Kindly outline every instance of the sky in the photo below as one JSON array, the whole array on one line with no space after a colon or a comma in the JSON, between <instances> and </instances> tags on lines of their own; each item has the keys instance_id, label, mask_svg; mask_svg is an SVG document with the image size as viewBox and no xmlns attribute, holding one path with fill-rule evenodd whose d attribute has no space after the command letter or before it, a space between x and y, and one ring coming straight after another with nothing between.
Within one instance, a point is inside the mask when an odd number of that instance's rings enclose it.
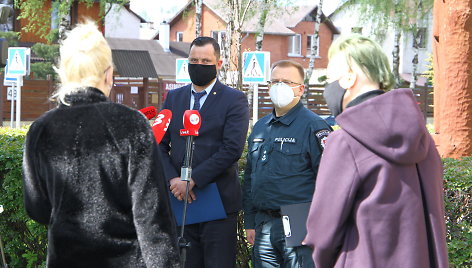
<instances>
[{"instance_id":1,"label":"sky","mask_svg":"<svg viewBox=\"0 0 472 268\"><path fill-rule=\"evenodd\" d=\"M152 22L159 23L164 20L168 20L174 16L189 0L130 0L131 9L134 11L145 19ZM325 14L330 14L336 7L341 0L325 0L323 3L323 10ZM293 4L302 5L308 5L314 2L318 3L318 0L291 0Z\"/></svg>"}]
</instances>

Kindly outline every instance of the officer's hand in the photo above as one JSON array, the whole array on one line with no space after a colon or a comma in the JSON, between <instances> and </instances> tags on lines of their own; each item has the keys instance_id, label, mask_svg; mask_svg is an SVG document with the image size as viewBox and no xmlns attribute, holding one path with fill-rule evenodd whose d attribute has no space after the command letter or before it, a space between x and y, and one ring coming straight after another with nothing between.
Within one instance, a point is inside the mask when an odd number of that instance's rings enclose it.
<instances>
[{"instance_id":1,"label":"officer's hand","mask_svg":"<svg viewBox=\"0 0 472 268\"><path fill-rule=\"evenodd\" d=\"M252 245L254 245L255 235L255 229L245 229L246 234L246 238L248 242Z\"/></svg>"}]
</instances>

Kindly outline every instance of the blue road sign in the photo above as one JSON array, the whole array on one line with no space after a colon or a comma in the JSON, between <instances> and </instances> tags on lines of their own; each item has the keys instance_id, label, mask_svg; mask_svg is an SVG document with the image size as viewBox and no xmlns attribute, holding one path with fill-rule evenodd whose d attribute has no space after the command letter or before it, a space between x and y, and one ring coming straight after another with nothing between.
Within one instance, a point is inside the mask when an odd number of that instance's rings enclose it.
<instances>
[{"instance_id":1,"label":"blue road sign","mask_svg":"<svg viewBox=\"0 0 472 268\"><path fill-rule=\"evenodd\" d=\"M270 54L269 52L262 52L244 52L243 55L244 62L243 69L243 83L264 83L268 80L269 76Z\"/></svg>"},{"instance_id":2,"label":"blue road sign","mask_svg":"<svg viewBox=\"0 0 472 268\"><path fill-rule=\"evenodd\" d=\"M8 74L6 75L27 75L29 71L29 62L30 50L29 48L21 47L12 47L8 48Z\"/></svg>"},{"instance_id":3,"label":"blue road sign","mask_svg":"<svg viewBox=\"0 0 472 268\"><path fill-rule=\"evenodd\" d=\"M188 71L188 59L182 58L180 59L176 59L176 83L191 83L191 80Z\"/></svg>"},{"instance_id":4,"label":"blue road sign","mask_svg":"<svg viewBox=\"0 0 472 268\"><path fill-rule=\"evenodd\" d=\"M15 75L9 75L8 72L8 60L7 58L7 63L5 67L5 71L4 80L3 82L4 86L10 86L19 82L19 76Z\"/></svg>"}]
</instances>

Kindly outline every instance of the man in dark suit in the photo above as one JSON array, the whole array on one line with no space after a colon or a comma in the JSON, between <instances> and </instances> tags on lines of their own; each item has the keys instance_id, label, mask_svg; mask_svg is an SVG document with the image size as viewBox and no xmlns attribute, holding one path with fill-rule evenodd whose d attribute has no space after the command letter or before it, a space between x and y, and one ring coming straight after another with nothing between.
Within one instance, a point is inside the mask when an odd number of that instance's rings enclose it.
<instances>
[{"instance_id":1,"label":"man in dark suit","mask_svg":"<svg viewBox=\"0 0 472 268\"><path fill-rule=\"evenodd\" d=\"M169 182L171 193L180 200L184 200L186 183L180 179L180 169L183 163L185 151L185 138L179 135L179 130L183 128L181 119L185 110L199 110L202 120L199 136L195 138L195 145L192 168L192 177L189 183L190 194L189 201L199 197L191 190L195 187L202 188L213 182L216 182L227 215L226 219L186 225L184 237L191 245L187 253L186 267L196 268L201 267L209 268L234 267L236 258L237 226L237 215L242 206L241 191L237 170L237 161L242 153L246 137L249 121L249 116L247 99L244 93L222 84L216 77L222 65L219 46L215 39L208 37L198 37L191 44L189 56L189 72L192 84L174 90L169 92L162 108L172 110L173 118L166 134L161 143L160 147L164 156L163 164L166 178Z\"/></svg>"}]
</instances>

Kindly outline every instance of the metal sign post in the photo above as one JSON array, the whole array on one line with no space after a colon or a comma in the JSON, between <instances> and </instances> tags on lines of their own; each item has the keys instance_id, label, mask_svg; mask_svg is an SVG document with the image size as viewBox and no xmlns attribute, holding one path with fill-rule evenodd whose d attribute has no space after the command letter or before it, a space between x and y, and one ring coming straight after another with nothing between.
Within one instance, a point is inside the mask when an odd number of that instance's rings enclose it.
<instances>
[{"instance_id":1,"label":"metal sign post","mask_svg":"<svg viewBox=\"0 0 472 268\"><path fill-rule=\"evenodd\" d=\"M258 96L259 90L258 83L254 83L256 84L253 84L253 120L253 125L257 122L258 118L258 110L259 110L258 106L258 102L259 98Z\"/></svg>"},{"instance_id":2,"label":"metal sign post","mask_svg":"<svg viewBox=\"0 0 472 268\"><path fill-rule=\"evenodd\" d=\"M3 267L8 268L8 266L6 262L5 254L4 253L3 242L1 238L1 235L0 238L0 250L2 258L3 266ZM0 214L4 211L3 206L4 205L0 205Z\"/></svg>"},{"instance_id":3,"label":"metal sign post","mask_svg":"<svg viewBox=\"0 0 472 268\"><path fill-rule=\"evenodd\" d=\"M17 82L15 89L16 87L16 128L20 128L21 126L21 89L23 76L19 76L18 83Z\"/></svg>"},{"instance_id":4,"label":"metal sign post","mask_svg":"<svg viewBox=\"0 0 472 268\"><path fill-rule=\"evenodd\" d=\"M12 84L11 97L11 110L10 123L10 127L13 128L14 114L14 103L16 98L15 97L16 94L15 89L16 91L15 86L16 85Z\"/></svg>"},{"instance_id":5,"label":"metal sign post","mask_svg":"<svg viewBox=\"0 0 472 268\"><path fill-rule=\"evenodd\" d=\"M20 128L21 124L21 88L23 84L23 75L29 75L30 71L30 49L23 47L9 47L8 50L8 56L7 65L5 71L4 85L11 85L13 88L12 92L11 115L10 125L13 129L14 111L14 103L16 100L16 128Z\"/></svg>"}]
</instances>

